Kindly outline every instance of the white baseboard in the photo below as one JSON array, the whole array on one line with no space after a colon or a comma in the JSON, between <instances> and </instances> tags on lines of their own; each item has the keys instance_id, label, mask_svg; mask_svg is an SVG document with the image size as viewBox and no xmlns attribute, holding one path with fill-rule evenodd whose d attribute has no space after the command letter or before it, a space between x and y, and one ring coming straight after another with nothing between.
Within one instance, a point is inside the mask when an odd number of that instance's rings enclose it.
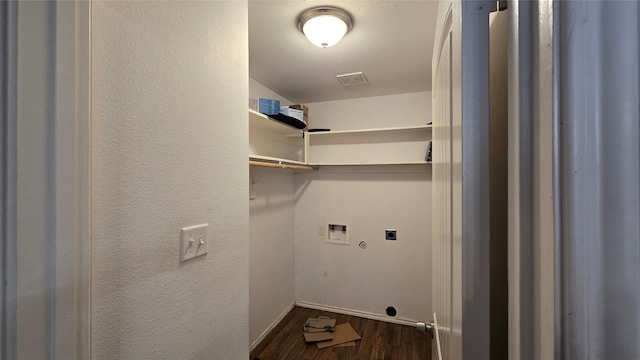
<instances>
[{"instance_id":1,"label":"white baseboard","mask_svg":"<svg viewBox=\"0 0 640 360\"><path fill-rule=\"evenodd\" d=\"M337 313L347 315L360 317L368 319L403 325L415 327L417 321L408 319L401 319L373 313L350 309L326 305L312 303L301 301L296 301L295 305L301 307L325 311Z\"/></svg>"},{"instance_id":2,"label":"white baseboard","mask_svg":"<svg viewBox=\"0 0 640 360\"><path fill-rule=\"evenodd\" d=\"M254 350L271 331L280 323L283 319L293 308L296 304L295 300L294 302L285 309L274 321L250 346L250 352Z\"/></svg>"}]
</instances>

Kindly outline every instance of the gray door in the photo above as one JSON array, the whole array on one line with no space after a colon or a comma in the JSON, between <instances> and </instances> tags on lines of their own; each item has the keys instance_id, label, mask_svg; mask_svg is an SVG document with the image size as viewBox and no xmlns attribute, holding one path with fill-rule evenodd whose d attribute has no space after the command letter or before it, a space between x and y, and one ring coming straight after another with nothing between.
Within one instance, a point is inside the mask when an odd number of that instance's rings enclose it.
<instances>
[{"instance_id":1,"label":"gray door","mask_svg":"<svg viewBox=\"0 0 640 360\"><path fill-rule=\"evenodd\" d=\"M509 11L516 11L510 23L510 67L513 71L510 93L519 95L510 99L510 256L510 359L640 359L640 177L640 4L636 1L542 1L538 2L517 2Z\"/></svg>"}]
</instances>

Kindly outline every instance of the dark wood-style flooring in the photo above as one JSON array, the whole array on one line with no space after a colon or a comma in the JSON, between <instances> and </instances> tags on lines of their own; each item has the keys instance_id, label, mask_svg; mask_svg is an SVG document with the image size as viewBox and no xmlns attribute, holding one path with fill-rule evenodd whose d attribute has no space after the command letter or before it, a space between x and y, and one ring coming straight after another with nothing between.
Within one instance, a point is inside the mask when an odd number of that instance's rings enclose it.
<instances>
[{"instance_id":1,"label":"dark wood-style flooring","mask_svg":"<svg viewBox=\"0 0 640 360\"><path fill-rule=\"evenodd\" d=\"M380 360L384 359L403 360L431 360L431 337L427 334L420 334L413 327L372 320L363 318L298 307L294 307L277 326L251 353L251 359L270 360L349 360L353 359L364 360ZM331 347L319 350L315 344L306 344L303 335L303 325L308 318L314 318L320 316L328 316L337 320L335 324L349 323L363 339L358 341L355 347Z\"/></svg>"}]
</instances>

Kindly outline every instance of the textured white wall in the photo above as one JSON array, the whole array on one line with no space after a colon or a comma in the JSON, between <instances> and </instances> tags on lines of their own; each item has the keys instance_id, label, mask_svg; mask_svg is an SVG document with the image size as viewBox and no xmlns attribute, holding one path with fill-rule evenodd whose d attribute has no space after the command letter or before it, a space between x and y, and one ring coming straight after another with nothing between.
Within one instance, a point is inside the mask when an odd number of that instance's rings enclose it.
<instances>
[{"instance_id":1,"label":"textured white wall","mask_svg":"<svg viewBox=\"0 0 640 360\"><path fill-rule=\"evenodd\" d=\"M317 173L308 173L296 175L296 299L384 315L386 306L394 306L398 311L398 318L418 320L431 318L431 277L430 273L431 245L431 174L424 168L396 166L323 168ZM431 92L415 93L315 103L309 104L311 127L326 127L337 130L419 125L431 121ZM327 221L347 222L351 245L347 246L324 243L324 236L318 235L318 226L325 226ZM397 228L398 241L385 241L384 233L385 228ZM364 250L358 248L358 242L365 240L369 246Z\"/></svg>"},{"instance_id":2,"label":"textured white wall","mask_svg":"<svg viewBox=\"0 0 640 360\"><path fill-rule=\"evenodd\" d=\"M329 128L333 130L345 130L402 126L423 125L431 121L431 91L421 92L334 101L321 102L307 104L309 108L309 122L311 128Z\"/></svg>"},{"instance_id":3,"label":"textured white wall","mask_svg":"<svg viewBox=\"0 0 640 360\"><path fill-rule=\"evenodd\" d=\"M92 316L93 358L101 359L246 359L248 352L249 221L247 147L247 100L248 94L247 5L244 1L196 2L102 2L93 3L93 108L93 162L92 219L93 223ZM209 255L179 264L179 237L180 227L209 223Z\"/></svg>"},{"instance_id":4,"label":"textured white wall","mask_svg":"<svg viewBox=\"0 0 640 360\"><path fill-rule=\"evenodd\" d=\"M282 105L292 104L289 100L274 92L260 83L249 77L249 98L266 98L280 101Z\"/></svg>"},{"instance_id":5,"label":"textured white wall","mask_svg":"<svg viewBox=\"0 0 640 360\"><path fill-rule=\"evenodd\" d=\"M294 198L295 190L292 171L253 167L253 179L256 199L250 201L250 344L254 343L294 301ZM257 99L261 97L280 100L284 104L290 104L288 100L250 78L249 83L249 96Z\"/></svg>"},{"instance_id":6,"label":"textured white wall","mask_svg":"<svg viewBox=\"0 0 640 360\"><path fill-rule=\"evenodd\" d=\"M430 172L403 172L407 168L395 166L384 166L374 173L370 167L343 169L322 168L318 173L307 173L296 176L298 191L296 202L296 300L322 304L384 315L387 306L394 306L398 311L398 318L414 320L428 319L431 311L431 279L430 270L431 248L431 176ZM348 225L350 246L325 243L324 236L318 234L318 226L325 226L328 221L343 222ZM396 228L398 241L386 241L385 228ZM358 247L359 241L365 241L368 247L364 250Z\"/></svg>"},{"instance_id":7,"label":"textured white wall","mask_svg":"<svg viewBox=\"0 0 640 360\"><path fill-rule=\"evenodd\" d=\"M250 201L250 344L257 340L294 301L294 177L292 171L284 170L253 167L254 190L257 198Z\"/></svg>"}]
</instances>

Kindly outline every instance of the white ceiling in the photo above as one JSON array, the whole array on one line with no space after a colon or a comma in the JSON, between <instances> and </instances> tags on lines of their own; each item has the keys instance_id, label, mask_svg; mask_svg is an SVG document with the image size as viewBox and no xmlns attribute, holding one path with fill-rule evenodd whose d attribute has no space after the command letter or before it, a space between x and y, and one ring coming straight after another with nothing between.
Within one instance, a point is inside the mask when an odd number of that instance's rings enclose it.
<instances>
[{"instance_id":1,"label":"white ceiling","mask_svg":"<svg viewBox=\"0 0 640 360\"><path fill-rule=\"evenodd\" d=\"M408 1L341 1L291 0L287 1L251 0L249 4L249 65L250 77L294 103L304 103L426 91L431 89L431 60L438 3L434 0ZM339 6L350 13L354 19L354 27L337 45L324 49L312 45L297 28L296 21L299 14L308 8L321 5ZM345 87L336 79L336 75L363 71L370 84Z\"/></svg>"}]
</instances>

